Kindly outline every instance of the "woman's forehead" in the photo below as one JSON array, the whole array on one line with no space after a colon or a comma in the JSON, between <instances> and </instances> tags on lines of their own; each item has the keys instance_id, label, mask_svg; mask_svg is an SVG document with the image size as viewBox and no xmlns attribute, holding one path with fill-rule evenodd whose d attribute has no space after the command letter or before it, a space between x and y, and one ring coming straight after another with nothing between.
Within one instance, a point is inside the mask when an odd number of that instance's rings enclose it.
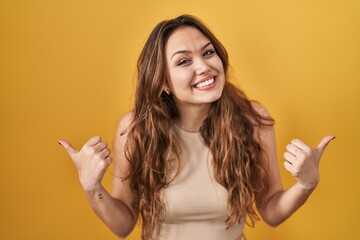
<instances>
[{"instance_id":1,"label":"woman's forehead","mask_svg":"<svg viewBox=\"0 0 360 240\"><path fill-rule=\"evenodd\" d=\"M185 50L192 51L202 47L209 42L209 40L202 32L197 29L193 27L187 27L189 26L185 27L182 27L175 30L169 37L166 44L166 52L170 54L173 52Z\"/></svg>"}]
</instances>

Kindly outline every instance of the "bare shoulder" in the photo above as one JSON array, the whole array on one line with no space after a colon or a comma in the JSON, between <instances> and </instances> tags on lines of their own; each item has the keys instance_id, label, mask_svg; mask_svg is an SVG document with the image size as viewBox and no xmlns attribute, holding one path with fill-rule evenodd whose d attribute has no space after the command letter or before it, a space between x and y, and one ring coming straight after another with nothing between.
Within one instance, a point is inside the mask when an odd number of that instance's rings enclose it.
<instances>
[{"instance_id":1,"label":"bare shoulder","mask_svg":"<svg viewBox=\"0 0 360 240\"><path fill-rule=\"evenodd\" d=\"M274 121L266 107L265 107L258 102L254 101L251 101L251 104L254 110L261 116L260 120L262 124L261 125L255 124L254 127L254 135L259 141L264 142L272 141L274 133Z\"/></svg>"},{"instance_id":2,"label":"bare shoulder","mask_svg":"<svg viewBox=\"0 0 360 240\"><path fill-rule=\"evenodd\" d=\"M114 154L114 160L115 169L118 162L119 164L119 161L122 165L126 165L128 164L125 157L124 153L125 149L125 145L127 140L128 130L133 120L134 116L133 112L129 112L124 115L119 122L117 128L113 144Z\"/></svg>"},{"instance_id":3,"label":"bare shoulder","mask_svg":"<svg viewBox=\"0 0 360 240\"><path fill-rule=\"evenodd\" d=\"M122 133L128 129L132 122L134 118L134 112L131 111L131 112L126 113L121 119L118 124L116 136L123 135L120 133Z\"/></svg>"},{"instance_id":4,"label":"bare shoulder","mask_svg":"<svg viewBox=\"0 0 360 240\"><path fill-rule=\"evenodd\" d=\"M113 165L113 170L114 174L113 181L112 195L118 197L116 198L121 198L122 194L122 191L126 191L128 195L132 193L129 190L129 186L122 181L128 174L130 166L125 154L126 151L125 148L127 140L127 129L131 123L133 118L133 114L131 112L124 115L119 122L117 129L116 134L113 145L113 154L114 158Z\"/></svg>"},{"instance_id":5,"label":"bare shoulder","mask_svg":"<svg viewBox=\"0 0 360 240\"><path fill-rule=\"evenodd\" d=\"M268 118L272 116L270 114L266 107L260 104L259 102L255 101L251 101L251 104L253 108L257 113L263 117Z\"/></svg>"}]
</instances>

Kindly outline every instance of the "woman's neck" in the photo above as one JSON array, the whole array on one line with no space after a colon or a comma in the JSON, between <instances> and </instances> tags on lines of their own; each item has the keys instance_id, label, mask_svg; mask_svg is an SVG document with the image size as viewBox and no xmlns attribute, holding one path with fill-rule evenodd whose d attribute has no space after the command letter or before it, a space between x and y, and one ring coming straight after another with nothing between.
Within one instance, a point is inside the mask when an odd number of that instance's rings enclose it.
<instances>
[{"instance_id":1,"label":"woman's neck","mask_svg":"<svg viewBox=\"0 0 360 240\"><path fill-rule=\"evenodd\" d=\"M203 122L208 116L209 111L210 107L210 104L202 105L196 105L178 106L179 116L179 118L175 120L175 124L182 129L189 132L199 132L200 128L201 127Z\"/></svg>"}]
</instances>

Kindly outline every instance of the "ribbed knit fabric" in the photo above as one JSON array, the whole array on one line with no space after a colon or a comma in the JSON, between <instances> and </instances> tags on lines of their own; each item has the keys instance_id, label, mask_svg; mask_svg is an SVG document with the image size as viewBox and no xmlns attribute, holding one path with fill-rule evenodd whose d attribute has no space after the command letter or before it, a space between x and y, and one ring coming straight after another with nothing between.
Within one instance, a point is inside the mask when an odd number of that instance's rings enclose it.
<instances>
[{"instance_id":1,"label":"ribbed knit fabric","mask_svg":"<svg viewBox=\"0 0 360 240\"><path fill-rule=\"evenodd\" d=\"M242 234L244 223L238 224L228 230L226 221L227 217L227 190L217 182L213 176L213 169L212 156L208 148L204 143L200 134L188 132L176 127L178 135L181 141L181 163L180 170L177 176L169 186L162 191L161 195L166 207L166 216L165 221L161 224L159 233L156 239L161 240L238 240Z\"/></svg>"}]
</instances>

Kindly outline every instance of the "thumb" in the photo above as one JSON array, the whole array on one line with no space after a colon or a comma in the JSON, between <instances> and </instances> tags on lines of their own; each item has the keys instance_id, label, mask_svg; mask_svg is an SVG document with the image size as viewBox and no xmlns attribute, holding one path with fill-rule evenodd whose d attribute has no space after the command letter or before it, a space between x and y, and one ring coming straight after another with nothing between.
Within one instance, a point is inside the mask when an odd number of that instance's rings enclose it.
<instances>
[{"instance_id":1,"label":"thumb","mask_svg":"<svg viewBox=\"0 0 360 240\"><path fill-rule=\"evenodd\" d=\"M315 149L322 154L325 149L331 140L335 139L335 136L333 135L330 135L326 136L323 138L322 139L318 145Z\"/></svg>"},{"instance_id":2,"label":"thumb","mask_svg":"<svg viewBox=\"0 0 360 240\"><path fill-rule=\"evenodd\" d=\"M75 150L75 149L71 144L71 143L65 140L59 140L58 142L67 152L74 161L76 157L77 154L79 152Z\"/></svg>"}]
</instances>

